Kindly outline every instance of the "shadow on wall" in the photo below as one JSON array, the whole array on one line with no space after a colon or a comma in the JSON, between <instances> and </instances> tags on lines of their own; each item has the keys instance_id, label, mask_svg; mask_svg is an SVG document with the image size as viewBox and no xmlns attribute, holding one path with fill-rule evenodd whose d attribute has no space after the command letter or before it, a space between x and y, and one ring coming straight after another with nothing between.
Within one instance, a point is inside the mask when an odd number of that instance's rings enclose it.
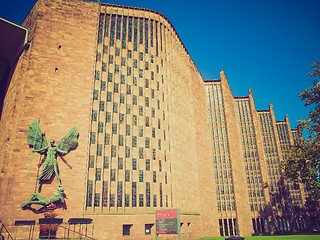
<instances>
[{"instance_id":1,"label":"shadow on wall","mask_svg":"<svg viewBox=\"0 0 320 240\"><path fill-rule=\"evenodd\" d=\"M299 190L299 184L295 183L288 183L282 175L276 183L276 186L264 186L268 188L271 199L269 203L267 203L264 209L259 212L259 217L252 219L254 234L252 235L265 235L286 234L302 232L319 231L320 229L320 213L316 206L307 201L305 205L297 204L297 200L300 200L299 195L293 196L298 199L293 199L291 193L295 190Z\"/></svg>"}]
</instances>

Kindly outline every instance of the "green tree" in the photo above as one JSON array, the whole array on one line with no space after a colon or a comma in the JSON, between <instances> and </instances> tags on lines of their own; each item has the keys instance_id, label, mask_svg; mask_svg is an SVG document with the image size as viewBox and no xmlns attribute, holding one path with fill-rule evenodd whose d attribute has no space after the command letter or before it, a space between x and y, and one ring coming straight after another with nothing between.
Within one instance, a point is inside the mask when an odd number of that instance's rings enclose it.
<instances>
[{"instance_id":1,"label":"green tree","mask_svg":"<svg viewBox=\"0 0 320 240\"><path fill-rule=\"evenodd\" d=\"M305 102L305 106L310 106L311 110L309 113L309 118L304 120L300 120L297 128L300 133L305 132L306 136L303 138L301 137L287 152L288 156L287 160L281 165L286 175L290 179L303 183L310 194L308 200L309 205L318 205L320 197L320 123L320 62L314 62L311 64L313 67L313 71L308 74L313 80L313 85L311 88L307 88L298 96Z\"/></svg>"}]
</instances>

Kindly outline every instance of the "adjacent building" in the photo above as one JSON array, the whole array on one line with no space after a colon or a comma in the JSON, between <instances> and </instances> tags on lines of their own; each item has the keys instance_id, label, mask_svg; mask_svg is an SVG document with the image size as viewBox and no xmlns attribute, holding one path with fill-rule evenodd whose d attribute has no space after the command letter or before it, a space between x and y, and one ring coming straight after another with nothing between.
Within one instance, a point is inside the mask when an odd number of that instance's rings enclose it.
<instances>
[{"instance_id":1,"label":"adjacent building","mask_svg":"<svg viewBox=\"0 0 320 240\"><path fill-rule=\"evenodd\" d=\"M57 209L57 213L64 219L85 217L94 219L94 238L101 239L153 239L155 232L155 210L179 208L181 215L181 228L183 239L195 239L208 236L222 236L264 234L304 230L309 223L301 210L305 200L305 193L299 184L287 182L278 167L285 155L285 151L299 135L296 130L291 130L287 115L284 121L275 121L272 105L265 111L256 110L251 89L247 97L234 97L223 71L219 80L204 80L170 21L161 13L147 9L78 0L38 0L21 26L28 30L29 47L23 51L12 73L5 78L8 83L4 96L0 127L1 158L0 219L8 226L13 225L15 220L35 220L42 217L37 209L21 209L20 204L25 202L34 191L47 197L56 191L58 184L55 178L48 182L36 187L39 165L44 157L35 153L30 164L31 150L27 144L28 124L40 118L40 127L48 139L53 138L58 142L74 125L79 129L78 147L67 155L58 159L60 177L67 196L66 203ZM314 216L312 224L316 227L318 223ZM165 236L172 240L176 236Z\"/></svg>"}]
</instances>

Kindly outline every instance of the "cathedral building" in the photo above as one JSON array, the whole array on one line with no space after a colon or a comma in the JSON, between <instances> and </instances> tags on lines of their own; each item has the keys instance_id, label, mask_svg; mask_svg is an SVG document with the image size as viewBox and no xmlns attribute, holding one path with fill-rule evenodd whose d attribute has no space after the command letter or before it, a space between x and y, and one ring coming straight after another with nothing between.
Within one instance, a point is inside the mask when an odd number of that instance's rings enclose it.
<instances>
[{"instance_id":1,"label":"cathedral building","mask_svg":"<svg viewBox=\"0 0 320 240\"><path fill-rule=\"evenodd\" d=\"M282 233L307 229L309 223L303 211L306 195L301 185L285 180L278 164L287 157L285 151L299 136L297 130L291 130L287 115L284 121L275 121L272 104L267 110L256 110L252 90L244 97L234 97L223 70L219 80L204 80L171 22L162 14L153 10L95 2L76 0L38 0L22 24L23 29L27 29L28 42L14 66L1 78L7 83L3 96L0 126L0 169L0 219L10 229L16 220L37 220L43 216L36 205L26 208L19 206L35 193L50 197L60 185L57 179L59 175L66 195L65 203L58 205L56 212L66 221L71 218L92 218L94 226L93 237L97 239L153 239L155 234L155 210L180 209L181 233L183 239L194 239L210 236L223 236ZM32 151L27 141L30 123L37 121L40 116L39 126L47 140L56 139L56 146L72 127L76 126L79 132L77 148L57 158L59 174L37 185L45 156ZM160 239L176 239L174 235L160 236ZM313 218L312 225L317 225L317 219Z\"/></svg>"}]
</instances>

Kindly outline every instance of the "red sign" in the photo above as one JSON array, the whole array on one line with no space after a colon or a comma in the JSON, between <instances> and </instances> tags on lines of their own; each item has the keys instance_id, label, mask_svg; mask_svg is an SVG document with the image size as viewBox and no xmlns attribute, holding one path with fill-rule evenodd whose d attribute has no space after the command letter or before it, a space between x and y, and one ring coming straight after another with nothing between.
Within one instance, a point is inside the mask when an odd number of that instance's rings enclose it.
<instances>
[{"instance_id":1,"label":"red sign","mask_svg":"<svg viewBox=\"0 0 320 240\"><path fill-rule=\"evenodd\" d=\"M171 218L178 218L178 214L177 209L174 209L170 210L166 210L156 211L156 219Z\"/></svg>"},{"instance_id":2,"label":"red sign","mask_svg":"<svg viewBox=\"0 0 320 240\"><path fill-rule=\"evenodd\" d=\"M177 209L171 209L173 210L168 210L156 211L156 234L178 234L178 230L179 226L178 219L179 216L178 211Z\"/></svg>"}]
</instances>

